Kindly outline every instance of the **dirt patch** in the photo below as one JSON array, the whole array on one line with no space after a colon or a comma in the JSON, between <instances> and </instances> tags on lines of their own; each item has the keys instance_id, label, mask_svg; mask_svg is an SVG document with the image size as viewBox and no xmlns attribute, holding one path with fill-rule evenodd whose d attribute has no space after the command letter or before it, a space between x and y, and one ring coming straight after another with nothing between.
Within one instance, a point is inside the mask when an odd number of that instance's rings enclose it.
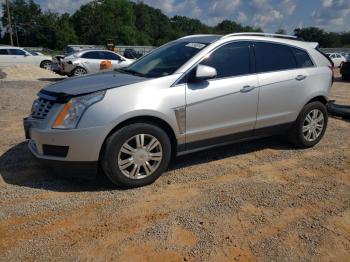
<instances>
[{"instance_id":1,"label":"dirt patch","mask_svg":"<svg viewBox=\"0 0 350 262\"><path fill-rule=\"evenodd\" d=\"M0 82L0 245L1 261L34 260L69 260L168 261L293 261L305 260L348 261L350 256L350 123L344 119L331 118L325 138L315 148L306 150L295 150L281 138L271 138L233 145L194 154L177 159L166 173L154 184L147 187L131 190L118 190L103 177L93 181L67 180L59 178L41 166L29 153L24 138L21 121L29 112L31 104L37 93L46 83L37 81L27 82ZM350 104L350 84L337 81L333 87L332 98L344 104Z\"/></svg>"},{"instance_id":2,"label":"dirt patch","mask_svg":"<svg viewBox=\"0 0 350 262\"><path fill-rule=\"evenodd\" d=\"M0 79L3 81L30 81L41 80L48 81L58 79L63 79L63 77L61 77L49 70L43 69L37 66L31 65L16 65L7 67L1 69L0 74Z\"/></svg>"}]
</instances>

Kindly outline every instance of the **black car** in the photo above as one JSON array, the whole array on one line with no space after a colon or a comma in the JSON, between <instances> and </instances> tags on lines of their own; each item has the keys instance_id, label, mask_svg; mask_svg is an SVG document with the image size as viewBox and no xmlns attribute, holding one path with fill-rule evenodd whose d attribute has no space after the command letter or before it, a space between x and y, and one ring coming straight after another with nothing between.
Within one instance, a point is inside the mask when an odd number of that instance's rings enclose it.
<instances>
[{"instance_id":1,"label":"black car","mask_svg":"<svg viewBox=\"0 0 350 262\"><path fill-rule=\"evenodd\" d=\"M125 49L124 53L124 57L130 59L137 59L143 56L144 55L140 52L133 49Z\"/></svg>"},{"instance_id":2,"label":"black car","mask_svg":"<svg viewBox=\"0 0 350 262\"><path fill-rule=\"evenodd\" d=\"M346 62L343 63L340 69L340 72L342 76L342 79L343 81L350 80L350 58L348 58Z\"/></svg>"}]
</instances>

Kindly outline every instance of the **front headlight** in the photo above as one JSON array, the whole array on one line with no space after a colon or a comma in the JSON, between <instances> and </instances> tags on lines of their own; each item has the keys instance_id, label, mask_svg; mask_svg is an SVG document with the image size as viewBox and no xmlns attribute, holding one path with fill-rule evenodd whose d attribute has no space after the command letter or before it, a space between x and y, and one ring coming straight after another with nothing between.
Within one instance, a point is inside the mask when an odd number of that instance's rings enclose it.
<instances>
[{"instance_id":1,"label":"front headlight","mask_svg":"<svg viewBox=\"0 0 350 262\"><path fill-rule=\"evenodd\" d=\"M78 97L73 98L67 103L65 105L57 117L52 127L56 129L75 129L81 117L87 108L103 99L106 91L100 91L94 93Z\"/></svg>"}]
</instances>

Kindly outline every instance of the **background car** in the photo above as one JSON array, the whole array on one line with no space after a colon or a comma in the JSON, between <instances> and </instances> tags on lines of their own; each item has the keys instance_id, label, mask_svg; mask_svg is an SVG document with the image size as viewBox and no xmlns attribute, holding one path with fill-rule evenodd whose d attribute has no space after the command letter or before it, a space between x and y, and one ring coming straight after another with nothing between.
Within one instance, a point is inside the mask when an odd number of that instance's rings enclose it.
<instances>
[{"instance_id":1,"label":"background car","mask_svg":"<svg viewBox=\"0 0 350 262\"><path fill-rule=\"evenodd\" d=\"M74 53L66 56L62 59L60 59L59 64L56 70L60 70L59 74L71 76L78 76L100 72L101 62L106 61L111 61L112 69L118 69L126 67L133 63L134 61L133 59L129 59L111 51L105 50L89 49Z\"/></svg>"},{"instance_id":2,"label":"background car","mask_svg":"<svg viewBox=\"0 0 350 262\"><path fill-rule=\"evenodd\" d=\"M342 78L343 81L350 80L350 57L349 57L346 62L343 63L340 69L340 71Z\"/></svg>"},{"instance_id":3,"label":"background car","mask_svg":"<svg viewBox=\"0 0 350 262\"><path fill-rule=\"evenodd\" d=\"M340 67L342 64L343 63L347 61L347 59L342 55L338 53L327 53L327 54L329 57L333 62L335 67Z\"/></svg>"},{"instance_id":4,"label":"background car","mask_svg":"<svg viewBox=\"0 0 350 262\"><path fill-rule=\"evenodd\" d=\"M143 54L142 53L130 48L126 49L125 49L124 53L124 57L131 59L137 59L143 56Z\"/></svg>"},{"instance_id":5,"label":"background car","mask_svg":"<svg viewBox=\"0 0 350 262\"><path fill-rule=\"evenodd\" d=\"M53 57L37 54L39 53L33 53L29 52L22 48L10 46L0 46L0 67L4 67L9 66L21 64L29 64L39 66L42 68L49 69L51 68L52 58Z\"/></svg>"}]
</instances>

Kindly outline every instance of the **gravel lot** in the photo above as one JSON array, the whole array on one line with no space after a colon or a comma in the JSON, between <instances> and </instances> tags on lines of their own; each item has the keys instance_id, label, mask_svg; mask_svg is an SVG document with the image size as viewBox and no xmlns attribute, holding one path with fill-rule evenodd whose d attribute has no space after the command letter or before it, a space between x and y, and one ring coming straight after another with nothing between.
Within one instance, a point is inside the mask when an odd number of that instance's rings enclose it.
<instances>
[{"instance_id":1,"label":"gravel lot","mask_svg":"<svg viewBox=\"0 0 350 262\"><path fill-rule=\"evenodd\" d=\"M122 191L114 187L103 177L93 181L65 180L57 177L43 167L32 157L27 149L20 120L28 114L35 93L48 82L0 82L0 261L35 260L60 260L179 261L297 261L350 261L350 122L342 119L331 118L328 130L322 142L311 150L295 150L281 138L266 139L233 145L191 155L177 159L168 172L153 185L143 188ZM331 97L341 104L350 104L350 83L335 82Z\"/></svg>"}]
</instances>

